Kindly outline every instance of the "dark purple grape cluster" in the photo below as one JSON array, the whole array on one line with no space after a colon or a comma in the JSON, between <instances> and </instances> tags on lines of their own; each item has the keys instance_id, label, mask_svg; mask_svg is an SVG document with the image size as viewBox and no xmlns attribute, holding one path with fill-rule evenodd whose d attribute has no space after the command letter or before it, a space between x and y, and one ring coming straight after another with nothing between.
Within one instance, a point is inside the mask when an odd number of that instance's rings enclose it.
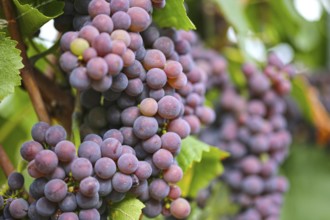
<instances>
[{"instance_id":1,"label":"dark purple grape cluster","mask_svg":"<svg viewBox=\"0 0 330 220\"><path fill-rule=\"evenodd\" d=\"M232 200L241 207L240 212L233 218L238 220L249 219L257 220L266 219L278 219L280 215L280 209L283 199L283 194L288 190L288 183L285 177L278 175L278 169L288 154L288 149L291 142L291 136L287 127L287 121L285 117L286 105L284 98L290 91L291 87L290 79L294 73L292 66L284 66L280 60L273 54L269 54L268 63L262 72L253 65L245 64L242 69L247 85L247 96L242 96L231 82L226 71L226 62L212 51L205 51L198 45L194 50L193 54L200 66L211 75L208 85L221 91L220 99L217 105L217 114L221 115L221 119L217 120L212 126L203 131L201 139L208 143L216 146L227 151L232 155L225 162L225 172L222 178L232 190ZM208 195L207 191L202 191L198 197L202 207Z\"/></svg>"}]
</instances>

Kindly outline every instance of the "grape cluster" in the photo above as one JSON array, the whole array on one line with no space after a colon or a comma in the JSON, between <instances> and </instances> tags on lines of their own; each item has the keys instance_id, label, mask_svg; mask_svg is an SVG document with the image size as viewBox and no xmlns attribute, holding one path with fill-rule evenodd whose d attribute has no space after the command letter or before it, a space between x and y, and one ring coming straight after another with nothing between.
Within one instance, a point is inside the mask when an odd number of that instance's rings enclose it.
<instances>
[{"instance_id":1,"label":"grape cluster","mask_svg":"<svg viewBox=\"0 0 330 220\"><path fill-rule=\"evenodd\" d=\"M242 71L245 76L247 85L246 98L240 94L231 82L226 71L226 64L222 57L216 56L214 52L196 46L193 53L201 67L211 75L208 85L221 91L221 95L217 105L217 113L222 116L217 122L203 132L201 136L202 140L229 152L232 156L225 163L226 170L222 178L232 190L232 200L241 207L240 212L233 218L239 220L278 219L283 199L283 194L288 190L288 183L284 176L278 176L278 168L286 157L288 153L288 148L291 142L291 136L288 130L285 116L286 106L284 98L290 91L291 87L290 79L294 73L292 66L284 66L274 54L269 55L267 64L263 71L258 70L254 65L248 64L243 65ZM202 207L209 193L205 190L200 192L199 199Z\"/></svg>"},{"instance_id":2,"label":"grape cluster","mask_svg":"<svg viewBox=\"0 0 330 220\"><path fill-rule=\"evenodd\" d=\"M83 120L81 131L83 137L93 134L103 136L103 142L108 138L117 138L121 145L135 153L138 160L147 162L152 167L152 173L146 185L147 189L137 197L147 205L142 212L149 217L155 217L161 213L167 216L171 214L177 218L184 218L190 213L190 206L184 199L180 199L180 189L175 185L182 177L182 169L176 164L175 156L180 152L181 140L185 138L190 134L197 134L203 125L212 123L215 118L214 111L204 105L205 87L207 79L205 72L195 63L190 50L196 39L194 32L177 31L173 29L161 29L152 24L151 12L153 8L163 6L166 1L136 0L113 0L109 2L102 0L92 0L88 6L88 11L91 21L84 24L78 32L69 31L64 34L61 40L61 48L63 52L60 58L60 64L62 69L69 74L69 79L71 86L81 91L80 99L83 107Z\"/></svg>"},{"instance_id":3,"label":"grape cluster","mask_svg":"<svg viewBox=\"0 0 330 220\"><path fill-rule=\"evenodd\" d=\"M124 144L124 136L121 131L114 129L109 130L102 139L99 135L93 134L87 135L77 149L73 143L66 140L66 131L59 125L51 126L43 122L36 123L31 131L33 140L25 142L22 146L20 152L23 159L29 162L27 170L29 175L34 179L29 189L30 196L35 200L30 204L22 198L17 198L18 190L22 190L24 179L20 173L14 173L9 177L8 182L10 189L4 196L0 196L0 207L5 217L10 215L16 219L21 219L27 217L31 219L47 219L51 218L62 219L107 219L108 214L111 204L122 201L128 195L137 197L146 203L143 213L149 217L158 216L161 212L180 218L188 216L190 212L190 204L184 199L180 198L181 192L180 188L174 184L182 178L182 169L175 164L171 150L180 146L181 139L171 139L175 133L169 132L159 140L164 142L166 148L157 149L151 157L142 160L138 160L138 151L129 146ZM151 149L156 145L160 145L157 139L153 138L143 144ZM159 176L160 171L163 177Z\"/></svg>"},{"instance_id":4,"label":"grape cluster","mask_svg":"<svg viewBox=\"0 0 330 220\"><path fill-rule=\"evenodd\" d=\"M26 201L27 196L23 189L24 183L25 181L23 175L17 172L13 172L8 176L8 180L7 181L8 187L4 189L3 190L0 194L0 219L22 219L27 216L28 211L29 207L29 203Z\"/></svg>"},{"instance_id":5,"label":"grape cluster","mask_svg":"<svg viewBox=\"0 0 330 220\"><path fill-rule=\"evenodd\" d=\"M92 22L92 17L89 11L89 5L92 0L63 0L65 4L64 5L64 13L60 16L54 19L54 25L56 29L60 32L66 32L72 30L79 30L87 23ZM166 4L166 0L147 0L149 1L143 0L107 0L112 8L114 12L119 11L124 11L128 9L128 5L131 5L144 8L150 8L151 6L154 8L164 8ZM117 19L125 19L127 18L122 16L116 15Z\"/></svg>"}]
</instances>

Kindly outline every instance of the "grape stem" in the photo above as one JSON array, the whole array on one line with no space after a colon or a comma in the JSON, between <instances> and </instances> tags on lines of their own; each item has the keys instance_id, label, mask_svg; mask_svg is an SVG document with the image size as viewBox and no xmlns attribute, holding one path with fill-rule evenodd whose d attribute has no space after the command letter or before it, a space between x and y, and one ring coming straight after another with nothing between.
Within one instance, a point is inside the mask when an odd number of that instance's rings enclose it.
<instances>
[{"instance_id":1,"label":"grape stem","mask_svg":"<svg viewBox=\"0 0 330 220\"><path fill-rule=\"evenodd\" d=\"M15 170L13 165L10 160L2 145L0 143L0 165L6 176L7 177Z\"/></svg>"},{"instance_id":2,"label":"grape stem","mask_svg":"<svg viewBox=\"0 0 330 220\"><path fill-rule=\"evenodd\" d=\"M15 10L13 5L13 1L1 0L1 6L3 10L5 17L8 22L8 27L9 33L12 39L18 42L17 47L21 52L21 56L23 60L24 67L20 70L23 83L28 93L37 115L39 120L45 122L50 123L50 118L47 111L38 87L36 82L34 78L34 74L33 69L29 62L26 52L25 44L20 33L19 27L17 22L15 18Z\"/></svg>"}]
</instances>

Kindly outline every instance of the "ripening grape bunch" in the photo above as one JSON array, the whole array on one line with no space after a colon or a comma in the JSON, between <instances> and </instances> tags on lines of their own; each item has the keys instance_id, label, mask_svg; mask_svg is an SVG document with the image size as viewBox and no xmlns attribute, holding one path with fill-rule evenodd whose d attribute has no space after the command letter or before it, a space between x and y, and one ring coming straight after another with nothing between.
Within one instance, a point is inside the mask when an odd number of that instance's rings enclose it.
<instances>
[{"instance_id":1,"label":"ripening grape bunch","mask_svg":"<svg viewBox=\"0 0 330 220\"><path fill-rule=\"evenodd\" d=\"M261 71L251 64L246 64L241 68L246 80L248 96L243 97L231 82L226 70L226 62L212 51L203 49L200 45L196 45L193 53L199 64L210 76L209 88L216 88L221 91L220 97L215 105L217 114L222 116L214 124L202 132L200 139L227 151L232 155L224 163L226 169L222 179L230 187L232 200L240 206L240 211L233 219L242 220L250 219L256 220L263 219L268 220L279 219L281 207L283 200L283 194L288 190L288 182L284 176L278 176L278 170L288 153L291 137L287 127L287 121L285 117L286 107L285 97L290 92L291 86L290 80L294 73L293 67L289 65L285 66L275 54L270 54L265 69ZM209 189L201 191L197 200L202 207L210 194ZM222 65L217 61L217 65L211 65L216 60L223 60Z\"/></svg>"},{"instance_id":2,"label":"ripening grape bunch","mask_svg":"<svg viewBox=\"0 0 330 220\"><path fill-rule=\"evenodd\" d=\"M0 197L0 218L31 219L57 219L61 220L74 219L107 219L112 204L122 201L127 196L142 198L148 198L144 212L147 216L158 215L163 211L180 219L187 216L190 211L189 203L184 199L180 198L181 190L174 184L182 178L182 168L168 160L166 150L158 151L152 159L157 166L167 166L163 173L163 178L150 178L154 170L150 161L140 161L137 157L134 149L122 143L123 137L119 131L103 139L95 134L88 135L77 148L72 142L66 140L66 132L63 127L57 125L51 126L43 122L39 122L33 126L31 133L34 140L25 142L20 149L21 157L28 162L27 170L29 175L34 179L28 190L29 196L22 190L24 183L24 178L20 173L14 172L8 177L8 189ZM166 207L160 202L166 198Z\"/></svg>"}]
</instances>

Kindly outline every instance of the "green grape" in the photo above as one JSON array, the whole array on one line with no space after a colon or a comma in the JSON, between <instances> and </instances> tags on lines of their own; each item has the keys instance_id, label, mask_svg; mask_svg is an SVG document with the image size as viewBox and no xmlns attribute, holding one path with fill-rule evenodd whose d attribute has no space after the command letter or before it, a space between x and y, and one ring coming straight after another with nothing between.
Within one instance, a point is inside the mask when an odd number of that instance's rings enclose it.
<instances>
[{"instance_id":1,"label":"green grape","mask_svg":"<svg viewBox=\"0 0 330 220\"><path fill-rule=\"evenodd\" d=\"M77 38L73 40L70 45L70 49L72 53L78 56L82 56L84 51L88 48L89 48L89 44L88 41L82 38Z\"/></svg>"}]
</instances>

